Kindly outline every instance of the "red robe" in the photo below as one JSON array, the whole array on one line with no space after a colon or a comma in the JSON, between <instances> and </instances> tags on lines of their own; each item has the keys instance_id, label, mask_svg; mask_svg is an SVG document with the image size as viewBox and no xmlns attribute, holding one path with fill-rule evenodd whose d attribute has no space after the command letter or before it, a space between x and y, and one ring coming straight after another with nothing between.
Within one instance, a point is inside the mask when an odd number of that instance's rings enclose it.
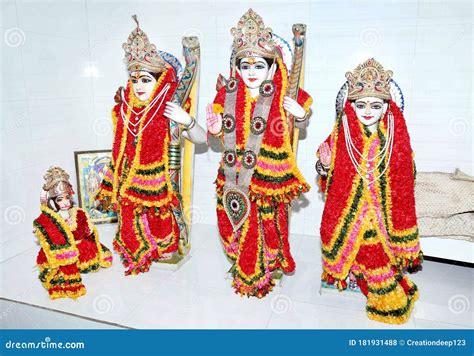
<instances>
[{"instance_id":1,"label":"red robe","mask_svg":"<svg viewBox=\"0 0 474 356\"><path fill-rule=\"evenodd\" d=\"M219 230L224 249L227 255L234 263L232 270L234 278L233 285L237 293L261 297L272 289L272 272L279 269L289 274L295 270L295 263L291 254L288 238L288 219L290 203L302 193L308 191L309 187L296 165L295 155L292 149L286 119L286 114L282 106L282 101L285 94L283 88L287 88L287 73L284 64L279 60L277 71L273 79L275 87L275 91L256 164L249 187L250 215L240 229L234 232L223 205L223 192L226 178L224 174L224 162L221 161L216 181L217 199L217 217ZM256 102L251 98L242 79L238 77L237 98L235 111L236 133L237 169L239 169L249 131L250 121ZM219 90L214 101L214 112L221 114L224 110L226 95L226 87ZM297 101L307 110L311 104L313 99L300 88Z\"/></svg>"},{"instance_id":2,"label":"red robe","mask_svg":"<svg viewBox=\"0 0 474 356\"><path fill-rule=\"evenodd\" d=\"M110 267L112 262L112 254L106 247L99 242L97 230L91 222L85 211L79 208L73 208L69 210L71 222L71 226L57 213L43 205L41 209L42 213L34 222L35 233L39 240L41 248L37 257L37 264L40 271L39 278L44 286L48 291L51 299L66 297L76 298L85 294L86 290L82 282L80 273L96 272L101 268Z\"/></svg>"},{"instance_id":3,"label":"red robe","mask_svg":"<svg viewBox=\"0 0 474 356\"><path fill-rule=\"evenodd\" d=\"M180 234L180 230L173 213L174 209L179 209L179 201L173 189L169 174L168 149L170 139L169 126L169 119L163 116L167 101L171 101L177 87L175 72L169 67L160 77L148 102L154 99L169 84L169 89L140 122L136 127L136 138L128 128L133 131L133 125L126 126L121 113L122 109L130 123L136 123L138 119L124 103L116 104L112 111L114 123L114 137L111 164L101 184L98 199L113 205L118 213L118 230L113 243L115 249L120 255L127 274L135 274L148 271L150 264L166 255L177 251ZM130 81L125 92L125 100L132 106L135 112L141 112L145 103L141 102L135 97Z\"/></svg>"}]
</instances>

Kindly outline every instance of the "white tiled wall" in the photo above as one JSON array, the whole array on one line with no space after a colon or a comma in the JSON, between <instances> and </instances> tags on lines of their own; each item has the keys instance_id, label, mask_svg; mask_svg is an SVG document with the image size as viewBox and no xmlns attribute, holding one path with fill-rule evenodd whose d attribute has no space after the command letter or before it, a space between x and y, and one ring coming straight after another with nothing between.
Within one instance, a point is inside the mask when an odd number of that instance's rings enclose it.
<instances>
[{"instance_id":1,"label":"white tiled wall","mask_svg":"<svg viewBox=\"0 0 474 356\"><path fill-rule=\"evenodd\" d=\"M292 23L302 22L308 25L305 88L315 99L312 122L299 146L298 163L304 175L313 187L294 211L291 228L293 232L317 236L323 205L315 186L314 153L318 145L330 132L334 116L334 100L346 72L371 55L395 73L394 77L404 91L406 102L406 115L419 171L452 171L457 167L473 175L472 62L472 1L374 1L364 0L342 1L101 1L43 1L1 0L1 58L2 74L1 97L1 201L1 258L5 259L32 245L31 222L38 214L39 196L43 173L51 165L60 165L69 171L75 180L73 151L109 148L112 140L109 116L115 90L127 80L121 46L135 26L130 16L137 13L142 27L158 48L179 55L181 51L180 38L187 34L199 34L202 46L202 63L198 121L203 125L205 105L213 99L216 78L219 73L227 75L231 40L230 29L250 6L255 9L274 31L290 41ZM213 148L198 147L195 160L194 199L196 218L202 223L215 224L214 179L220 155Z\"/></svg>"}]
</instances>

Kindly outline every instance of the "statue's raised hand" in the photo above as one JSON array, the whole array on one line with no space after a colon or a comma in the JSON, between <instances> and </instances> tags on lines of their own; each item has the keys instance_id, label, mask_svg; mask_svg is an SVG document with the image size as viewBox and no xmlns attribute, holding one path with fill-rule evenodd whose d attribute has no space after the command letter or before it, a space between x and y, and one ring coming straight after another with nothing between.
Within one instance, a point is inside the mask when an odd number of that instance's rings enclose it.
<instances>
[{"instance_id":1,"label":"statue's raised hand","mask_svg":"<svg viewBox=\"0 0 474 356\"><path fill-rule=\"evenodd\" d=\"M222 128L222 118L221 114L214 113L212 107L213 109L213 104L208 104L206 108L206 120L208 132L209 131L212 135L216 135L220 133Z\"/></svg>"},{"instance_id":2,"label":"statue's raised hand","mask_svg":"<svg viewBox=\"0 0 474 356\"><path fill-rule=\"evenodd\" d=\"M321 164L326 167L329 167L331 163L331 150L328 143L327 142L323 142L319 147L318 149L319 157Z\"/></svg>"}]
</instances>

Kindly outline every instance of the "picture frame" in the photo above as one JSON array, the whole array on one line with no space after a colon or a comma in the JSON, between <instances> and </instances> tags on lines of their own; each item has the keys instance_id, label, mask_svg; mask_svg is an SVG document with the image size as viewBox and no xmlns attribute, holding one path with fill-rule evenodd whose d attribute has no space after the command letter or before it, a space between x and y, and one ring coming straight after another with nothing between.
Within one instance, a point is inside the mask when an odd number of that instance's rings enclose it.
<instances>
[{"instance_id":1,"label":"picture frame","mask_svg":"<svg viewBox=\"0 0 474 356\"><path fill-rule=\"evenodd\" d=\"M94 199L98 191L101 182L111 160L111 150L90 150L88 151L74 151L76 172L76 176L78 195L78 205L88 213L93 223L99 224L102 223L112 223L117 222L117 213L112 211L106 212L102 212L96 209L97 205Z\"/></svg>"}]
</instances>

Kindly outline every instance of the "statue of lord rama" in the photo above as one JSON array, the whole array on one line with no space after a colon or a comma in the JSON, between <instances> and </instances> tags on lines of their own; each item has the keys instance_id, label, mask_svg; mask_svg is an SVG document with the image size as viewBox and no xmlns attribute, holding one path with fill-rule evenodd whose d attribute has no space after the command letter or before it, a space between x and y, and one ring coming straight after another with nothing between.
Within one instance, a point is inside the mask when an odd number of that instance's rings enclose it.
<instances>
[{"instance_id":1,"label":"statue of lord rama","mask_svg":"<svg viewBox=\"0 0 474 356\"><path fill-rule=\"evenodd\" d=\"M295 122L303 125L311 115L312 98L300 87L305 25L294 25L295 45L294 56L289 44L266 27L261 17L250 8L240 19L236 27L232 28L233 42L231 59L230 78L226 81L221 75L218 80L218 91L214 101L207 109L207 120L208 132L221 138L224 148L216 180L218 226L223 247L227 256L232 262L231 272L235 291L240 295L262 297L272 290L274 283L274 273L291 273L295 271L295 263L290 251L289 236L289 220L292 201L310 188L297 167L293 142Z\"/></svg>"}]
</instances>

